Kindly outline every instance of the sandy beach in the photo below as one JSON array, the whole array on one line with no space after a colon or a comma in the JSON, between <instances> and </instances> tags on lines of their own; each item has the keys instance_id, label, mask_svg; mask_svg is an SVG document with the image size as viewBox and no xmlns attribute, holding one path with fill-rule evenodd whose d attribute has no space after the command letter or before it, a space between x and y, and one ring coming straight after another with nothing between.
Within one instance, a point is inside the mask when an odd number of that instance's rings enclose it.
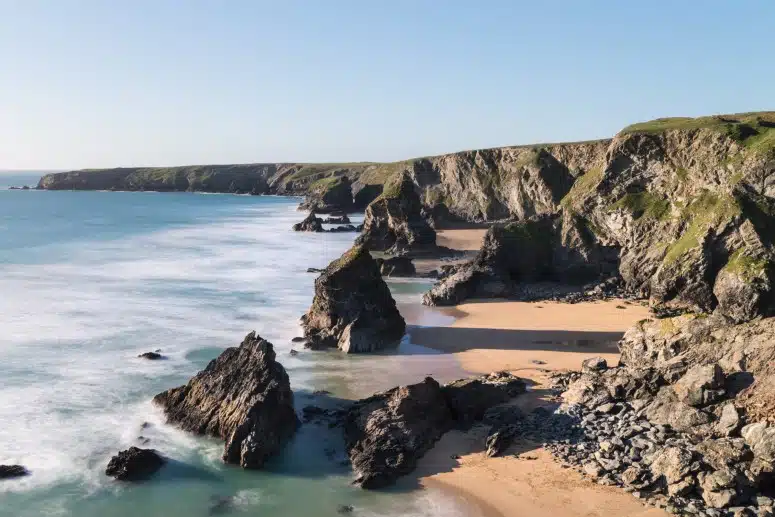
<instances>
[{"instance_id":1,"label":"sandy beach","mask_svg":"<svg viewBox=\"0 0 775 517\"><path fill-rule=\"evenodd\" d=\"M412 343L454 355L464 369L472 374L506 370L525 378L532 384L529 392L517 399L516 404L526 410L554 403L549 400L547 387L548 373L554 370L579 369L584 358L602 356L613 366L618 362L617 342L625 330L639 320L648 317L648 309L641 304L618 300L572 304L549 302L534 303L490 300L465 303L453 308L434 309L457 318L448 326L410 326L409 331ZM597 485L576 472L562 467L538 444L518 439L502 457L488 458L484 455L485 427L475 427L468 432L450 431L421 461L411 483L453 491L460 498L477 507L481 514L493 517L661 517L668 515L661 510L644 506L639 500L619 488ZM445 232L448 243L473 245L475 230L453 230ZM412 324L413 311L407 311L408 323Z\"/></svg>"}]
</instances>

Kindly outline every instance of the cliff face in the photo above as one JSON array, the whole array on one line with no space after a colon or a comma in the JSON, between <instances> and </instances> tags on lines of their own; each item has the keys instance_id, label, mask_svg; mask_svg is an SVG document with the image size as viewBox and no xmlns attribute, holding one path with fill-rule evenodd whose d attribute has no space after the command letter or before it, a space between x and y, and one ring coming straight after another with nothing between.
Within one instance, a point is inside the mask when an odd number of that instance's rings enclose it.
<instances>
[{"instance_id":1,"label":"cliff face","mask_svg":"<svg viewBox=\"0 0 775 517\"><path fill-rule=\"evenodd\" d=\"M508 176L501 165L497 192L481 198L491 203L471 209L466 217L507 215L523 220L533 214L559 214L562 223L551 244L587 261L598 260L586 252L597 247L619 250L619 273L628 288L650 298L652 304L684 311L710 312L716 310L735 321L746 321L773 311L773 241L775 234L775 114L765 113L698 119L682 119L632 126L607 142L542 147L531 150L535 159L515 175ZM448 181L438 186L447 190L450 212L461 214L457 200L461 199L474 208L482 191L472 184L450 190L457 183ZM439 294L477 292L455 284L472 280L463 271L435 289ZM499 270L498 278L517 279L513 274L504 276L505 268L482 254L475 272ZM440 179L454 177L462 163L446 157L450 169L438 169ZM524 246L495 240L496 244L516 256L525 256ZM569 234L571 221L586 237L561 243L560 236ZM514 294L505 281L504 287L492 296L508 296ZM483 163L487 160L470 157L468 164ZM448 297L440 296L430 302L443 303ZM567 189L567 177L576 175Z\"/></svg>"}]
</instances>

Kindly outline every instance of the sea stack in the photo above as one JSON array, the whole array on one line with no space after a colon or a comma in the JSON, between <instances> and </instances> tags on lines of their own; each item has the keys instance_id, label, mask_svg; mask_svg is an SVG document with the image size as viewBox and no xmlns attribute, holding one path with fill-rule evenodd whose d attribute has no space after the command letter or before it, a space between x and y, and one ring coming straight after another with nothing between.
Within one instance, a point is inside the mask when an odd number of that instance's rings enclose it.
<instances>
[{"instance_id":1,"label":"sea stack","mask_svg":"<svg viewBox=\"0 0 775 517\"><path fill-rule=\"evenodd\" d=\"M302 318L302 323L309 347L317 349L336 347L348 353L370 352L396 346L404 334L406 325L398 310L387 285L381 277L379 266L364 246L356 245L328 266L315 281L315 295L310 309Z\"/></svg>"},{"instance_id":2,"label":"sea stack","mask_svg":"<svg viewBox=\"0 0 775 517\"><path fill-rule=\"evenodd\" d=\"M187 431L218 437L226 441L223 457L225 462L251 469L261 468L268 458L279 452L294 434L299 424L293 405L293 397L287 373L281 364L276 361L273 345L252 331L245 338L239 347L228 348L185 385L160 393L153 401L163 407L169 422L177 424Z\"/></svg>"},{"instance_id":3,"label":"sea stack","mask_svg":"<svg viewBox=\"0 0 775 517\"><path fill-rule=\"evenodd\" d=\"M384 251L390 254L400 255L406 253L436 251L436 233L422 214L423 205L413 182L406 172L387 183L381 195L370 204L366 209L362 233L356 242L376 251Z\"/></svg>"}]
</instances>

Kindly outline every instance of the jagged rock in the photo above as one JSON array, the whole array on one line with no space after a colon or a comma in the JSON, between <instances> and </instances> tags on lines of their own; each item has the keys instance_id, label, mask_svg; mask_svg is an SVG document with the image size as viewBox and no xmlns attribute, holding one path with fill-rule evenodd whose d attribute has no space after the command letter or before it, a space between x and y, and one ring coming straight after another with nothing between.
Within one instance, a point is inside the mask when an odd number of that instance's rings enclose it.
<instances>
[{"instance_id":1,"label":"jagged rock","mask_svg":"<svg viewBox=\"0 0 775 517\"><path fill-rule=\"evenodd\" d=\"M346 443L352 465L357 477L356 482L364 488L380 488L393 483L396 478L412 471L418 459L447 431L458 425L465 426L483 418L488 409L507 401L525 390L524 381L507 373L497 373L481 377L456 381L443 387L430 377L417 384L395 388L357 402L348 410L344 426Z\"/></svg>"},{"instance_id":2,"label":"jagged rock","mask_svg":"<svg viewBox=\"0 0 775 517\"><path fill-rule=\"evenodd\" d=\"M131 447L128 449L120 452L116 455L112 457L106 469L105 473L109 476L121 481L138 481L146 479L151 476L163 466L166 460L153 449L142 449L135 447Z\"/></svg>"},{"instance_id":3,"label":"jagged rock","mask_svg":"<svg viewBox=\"0 0 775 517\"><path fill-rule=\"evenodd\" d=\"M741 465L743 461L750 461L752 458L751 450L747 448L743 439L739 438L728 438L714 439L706 438L695 445L694 450L700 455L701 459L715 470L725 470L731 467Z\"/></svg>"},{"instance_id":4,"label":"jagged rock","mask_svg":"<svg viewBox=\"0 0 775 517\"><path fill-rule=\"evenodd\" d=\"M380 258L376 259L377 264L379 265L381 274L388 277L405 277L414 276L416 273L415 267L411 258L404 256L397 256L385 259Z\"/></svg>"},{"instance_id":5,"label":"jagged rock","mask_svg":"<svg viewBox=\"0 0 775 517\"><path fill-rule=\"evenodd\" d=\"M671 387L665 387L659 391L654 401L645 408L644 413L648 419L652 422L660 424L669 425L673 428L680 431L687 431L701 425L709 423L711 419L710 415L696 408L679 401Z\"/></svg>"},{"instance_id":6,"label":"jagged rock","mask_svg":"<svg viewBox=\"0 0 775 517\"><path fill-rule=\"evenodd\" d=\"M593 358L585 359L582 363L582 372L596 372L605 371L608 367L607 361L601 357L591 357Z\"/></svg>"},{"instance_id":7,"label":"jagged rock","mask_svg":"<svg viewBox=\"0 0 775 517\"><path fill-rule=\"evenodd\" d=\"M652 461L650 468L655 478L663 478L668 485L678 483L691 473L692 454L687 450L677 447L666 447L656 453Z\"/></svg>"},{"instance_id":8,"label":"jagged rock","mask_svg":"<svg viewBox=\"0 0 775 517\"><path fill-rule=\"evenodd\" d=\"M722 471L716 471L698 476L699 483L702 497L706 505L711 508L723 508L729 506L735 498L736 494L735 488L736 484L734 476L728 471L724 470Z\"/></svg>"},{"instance_id":9,"label":"jagged rock","mask_svg":"<svg viewBox=\"0 0 775 517\"><path fill-rule=\"evenodd\" d=\"M499 456L511 445L516 435L518 429L514 426L504 426L488 434L485 444L487 457L494 457Z\"/></svg>"},{"instance_id":10,"label":"jagged rock","mask_svg":"<svg viewBox=\"0 0 775 517\"><path fill-rule=\"evenodd\" d=\"M25 467L21 465L0 465L0 480L5 479L10 479L29 475L29 471Z\"/></svg>"},{"instance_id":11,"label":"jagged rock","mask_svg":"<svg viewBox=\"0 0 775 517\"><path fill-rule=\"evenodd\" d=\"M322 225L322 220L316 216L314 210L302 221L293 225L293 231L316 232L323 232L325 231Z\"/></svg>"},{"instance_id":12,"label":"jagged rock","mask_svg":"<svg viewBox=\"0 0 775 517\"><path fill-rule=\"evenodd\" d=\"M713 364L709 365L698 365L691 368L673 385L673 389L680 401L691 406L697 407L701 407L718 400L723 396L724 376L723 372L718 364Z\"/></svg>"},{"instance_id":13,"label":"jagged rock","mask_svg":"<svg viewBox=\"0 0 775 517\"><path fill-rule=\"evenodd\" d=\"M775 461L775 427L770 427L764 422L749 424L742 428L741 435L745 442L752 450L756 456L770 462Z\"/></svg>"},{"instance_id":14,"label":"jagged rock","mask_svg":"<svg viewBox=\"0 0 775 517\"><path fill-rule=\"evenodd\" d=\"M723 408L719 419L717 423L717 428L721 434L728 436L732 435L739 429L741 422L738 412L733 403L727 403Z\"/></svg>"},{"instance_id":15,"label":"jagged rock","mask_svg":"<svg viewBox=\"0 0 775 517\"><path fill-rule=\"evenodd\" d=\"M380 196L369 204L365 213L362 233L355 242L375 251L384 251L390 254L400 254L408 252L436 251L436 233L421 215L422 204L412 181L408 175L404 174L387 185Z\"/></svg>"},{"instance_id":16,"label":"jagged rock","mask_svg":"<svg viewBox=\"0 0 775 517\"><path fill-rule=\"evenodd\" d=\"M407 474L414 469L417 461L452 425L452 416L441 387L433 378L426 378L423 382L413 385L395 388L358 402L349 410L345 425L345 437L352 465L357 477L356 483L365 488L380 488L393 483L397 477Z\"/></svg>"},{"instance_id":17,"label":"jagged rock","mask_svg":"<svg viewBox=\"0 0 775 517\"><path fill-rule=\"evenodd\" d=\"M186 385L163 392L154 397L154 402L163 408L169 422L177 424L187 431L218 437L226 441L223 457L224 462L240 465L244 468L261 468L267 459L278 452L293 435L299 424L293 405L293 396L286 371L276 359L273 345L251 331L239 346L226 349L203 370L190 380Z\"/></svg>"},{"instance_id":18,"label":"jagged rock","mask_svg":"<svg viewBox=\"0 0 775 517\"><path fill-rule=\"evenodd\" d=\"M351 180L346 176L335 176L321 179L311 185L307 193L305 201L300 204L299 210L308 210L320 213L342 212L346 213L354 210Z\"/></svg>"},{"instance_id":19,"label":"jagged rock","mask_svg":"<svg viewBox=\"0 0 775 517\"><path fill-rule=\"evenodd\" d=\"M315 349L335 347L349 353L370 352L396 346L405 333L405 322L399 312L387 286L381 276L377 263L363 246L356 245L341 257L331 263L315 282L315 294L310 310L301 318L308 347Z\"/></svg>"}]
</instances>

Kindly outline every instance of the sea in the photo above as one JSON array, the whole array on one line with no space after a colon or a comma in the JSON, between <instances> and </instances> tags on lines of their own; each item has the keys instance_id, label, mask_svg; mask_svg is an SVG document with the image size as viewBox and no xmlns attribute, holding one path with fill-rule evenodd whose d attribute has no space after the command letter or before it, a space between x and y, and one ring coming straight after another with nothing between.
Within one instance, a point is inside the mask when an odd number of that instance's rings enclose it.
<instances>
[{"instance_id":1,"label":"sea","mask_svg":"<svg viewBox=\"0 0 775 517\"><path fill-rule=\"evenodd\" d=\"M316 402L315 390L330 390L332 398L353 399L401 384L420 381L425 375L455 376L458 368L452 358L412 344L408 336L394 353L348 357L336 351L290 353L300 332L299 319L312 302L315 275L306 268L323 268L352 245L354 233L301 234L289 229L305 215L296 210L299 198L183 193L40 191L7 190L7 186L35 185L40 174L0 174L0 464L22 464L31 472L24 478L0 481L0 517L72 516L77 517L182 517L220 515L274 517L337 517L344 506L352 506L352 515L371 517L464 517L480 515L457 495L435 489L420 489L416 480L407 479L391 490L368 492L353 486L340 431L306 424L287 448L261 471L248 471L221 463L222 441L193 435L166 424L162 413L150 402L155 394L183 384L228 346L237 346L252 329L274 344L278 358L289 372L297 409ZM126 485L103 474L111 456L133 445L156 448L169 462L152 480ZM420 294L430 286L426 281L403 280L389 283L398 304L419 306ZM418 325L443 325L447 316L430 312L419 315ZM140 353L158 350L167 358L156 362L137 358Z\"/></svg>"}]
</instances>

